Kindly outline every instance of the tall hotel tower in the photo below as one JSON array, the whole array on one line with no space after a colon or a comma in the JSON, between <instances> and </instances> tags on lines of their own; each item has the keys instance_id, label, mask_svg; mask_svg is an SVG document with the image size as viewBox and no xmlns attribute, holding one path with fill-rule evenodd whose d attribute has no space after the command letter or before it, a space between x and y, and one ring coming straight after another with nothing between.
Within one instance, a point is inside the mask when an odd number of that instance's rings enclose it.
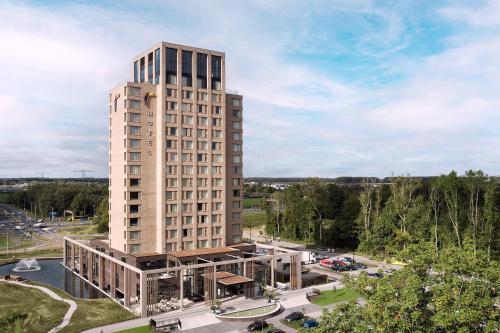
<instances>
[{"instance_id":1,"label":"tall hotel tower","mask_svg":"<svg viewBox=\"0 0 500 333\"><path fill-rule=\"evenodd\" d=\"M225 91L225 55L221 52L162 42L136 57L132 67L133 81L112 89L109 96L109 245L116 250L133 255L163 254L177 251L221 247L241 243L242 233L242 96Z\"/></svg>"}]
</instances>

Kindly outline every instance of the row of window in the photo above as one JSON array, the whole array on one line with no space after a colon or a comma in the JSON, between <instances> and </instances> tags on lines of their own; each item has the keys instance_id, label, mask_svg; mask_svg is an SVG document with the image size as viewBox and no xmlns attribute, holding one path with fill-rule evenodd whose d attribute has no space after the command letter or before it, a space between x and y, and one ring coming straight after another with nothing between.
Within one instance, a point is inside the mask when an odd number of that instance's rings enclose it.
<instances>
[{"instance_id":1,"label":"row of window","mask_svg":"<svg viewBox=\"0 0 500 333\"><path fill-rule=\"evenodd\" d=\"M181 182L180 182L182 187L192 187L193 185L193 178L182 178ZM197 187L207 187L208 182L208 178L197 178L196 181ZM224 184L222 178L212 178L211 183L213 188L214 187L220 187ZM174 187L174 188L178 186L178 182L177 178L167 178L166 182L168 187Z\"/></svg>"},{"instance_id":2,"label":"row of window","mask_svg":"<svg viewBox=\"0 0 500 333\"><path fill-rule=\"evenodd\" d=\"M170 175L174 175L178 173L178 170L181 170L183 175L194 175L194 167L190 165L183 165L182 168L179 167L175 165L170 165L166 166L166 174ZM209 175L207 174L216 175L222 175L222 166L211 166L210 168L207 166L198 166L197 170L197 174L204 175L202 174Z\"/></svg>"},{"instance_id":3,"label":"row of window","mask_svg":"<svg viewBox=\"0 0 500 333\"><path fill-rule=\"evenodd\" d=\"M183 203L179 205L177 204L169 203L166 206L166 212L169 213L175 213L179 212L179 207L180 205L180 211L183 212L193 212L195 206L197 212L205 212L209 210L209 203L205 202L197 202L196 206L191 203ZM222 209L222 202L212 202L211 205L211 210L214 211L221 211Z\"/></svg>"},{"instance_id":4,"label":"row of window","mask_svg":"<svg viewBox=\"0 0 500 333\"><path fill-rule=\"evenodd\" d=\"M169 101L167 102L166 103L166 110L171 111L178 111L179 109L179 102ZM184 112L190 112L194 111L193 104L189 103L180 103L180 110ZM207 105L199 104L198 104L196 109L198 113L202 114L206 114L207 112ZM222 107L218 105L213 105L212 108L212 114L215 115L221 115L222 113Z\"/></svg>"},{"instance_id":5,"label":"row of window","mask_svg":"<svg viewBox=\"0 0 500 333\"><path fill-rule=\"evenodd\" d=\"M220 214L211 214L211 218L209 221L209 216L207 215L198 215L197 218L197 223L200 224L207 224L209 223L214 224L221 223L222 221L222 215ZM177 216L166 216L165 219L165 224L168 226L173 226L177 225ZM182 216L182 221L184 225L191 224L192 224L193 220L193 216Z\"/></svg>"},{"instance_id":6,"label":"row of window","mask_svg":"<svg viewBox=\"0 0 500 333\"><path fill-rule=\"evenodd\" d=\"M177 191L166 191L166 200L177 200ZM193 199L194 197L194 192L190 190L186 191L182 191L182 199ZM222 197L222 191L220 190L213 190L212 189L210 198L215 199L221 199ZM209 198L208 193L210 193L206 190L200 190L196 192L199 199L207 199Z\"/></svg>"},{"instance_id":7,"label":"row of window","mask_svg":"<svg viewBox=\"0 0 500 333\"><path fill-rule=\"evenodd\" d=\"M194 246L193 241L183 241L180 247L179 247L177 242L168 242L167 241L165 250L169 252L173 251L186 250L190 250L194 248ZM197 243L197 248L208 248L210 244L212 248L213 247L218 247L222 246L222 240L219 238L215 239L212 239L210 243L209 242L208 240L199 240ZM235 243L239 243L241 240L240 236L233 238L236 240Z\"/></svg>"},{"instance_id":8,"label":"row of window","mask_svg":"<svg viewBox=\"0 0 500 333\"><path fill-rule=\"evenodd\" d=\"M193 162L193 154L189 153L182 153L181 156L181 161L184 162ZM203 153L199 153L195 155L198 162L208 162L208 154ZM167 161L174 162L175 162L179 161L177 153L167 153ZM222 163L222 154L212 154L212 162L217 163Z\"/></svg>"}]
</instances>

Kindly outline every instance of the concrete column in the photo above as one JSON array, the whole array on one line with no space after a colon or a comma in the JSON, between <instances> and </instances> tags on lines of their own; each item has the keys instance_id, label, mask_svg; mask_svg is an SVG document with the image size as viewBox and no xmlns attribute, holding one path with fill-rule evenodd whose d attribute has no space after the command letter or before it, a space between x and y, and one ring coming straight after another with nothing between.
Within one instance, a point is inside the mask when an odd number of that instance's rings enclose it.
<instances>
[{"instance_id":1,"label":"concrete column","mask_svg":"<svg viewBox=\"0 0 500 333\"><path fill-rule=\"evenodd\" d=\"M247 277L247 262L243 262L243 276Z\"/></svg>"},{"instance_id":2,"label":"concrete column","mask_svg":"<svg viewBox=\"0 0 500 333\"><path fill-rule=\"evenodd\" d=\"M184 283L184 269L182 269L178 272L180 272L180 287L179 285L180 295L179 299L180 301L180 310L183 311L183 301Z\"/></svg>"},{"instance_id":3,"label":"concrete column","mask_svg":"<svg viewBox=\"0 0 500 333\"><path fill-rule=\"evenodd\" d=\"M297 262L296 267L296 273L297 289L301 289L302 288L301 281L301 275L302 273L301 268L302 264L301 261L301 257L299 254L296 258Z\"/></svg>"},{"instance_id":4,"label":"concrete column","mask_svg":"<svg viewBox=\"0 0 500 333\"><path fill-rule=\"evenodd\" d=\"M129 269L125 267L124 270L124 281L123 285L124 299L124 304L127 309L130 305L130 289L129 285L130 281L129 276Z\"/></svg>"},{"instance_id":5,"label":"concrete column","mask_svg":"<svg viewBox=\"0 0 500 333\"><path fill-rule=\"evenodd\" d=\"M66 266L67 266L67 250L68 242L66 238L64 236L63 243L63 265Z\"/></svg>"},{"instance_id":6,"label":"concrete column","mask_svg":"<svg viewBox=\"0 0 500 333\"><path fill-rule=\"evenodd\" d=\"M271 260L271 286L274 290L275 282L275 258L274 256Z\"/></svg>"},{"instance_id":7,"label":"concrete column","mask_svg":"<svg viewBox=\"0 0 500 333\"><path fill-rule=\"evenodd\" d=\"M83 256L83 249L80 245L79 248L79 272L80 276L83 276L83 269L84 265Z\"/></svg>"},{"instance_id":8,"label":"concrete column","mask_svg":"<svg viewBox=\"0 0 500 333\"><path fill-rule=\"evenodd\" d=\"M116 272L116 263L111 261L110 262L110 292L111 298L115 298L116 292L116 278L115 280Z\"/></svg>"},{"instance_id":9,"label":"concrete column","mask_svg":"<svg viewBox=\"0 0 500 333\"><path fill-rule=\"evenodd\" d=\"M87 259L88 271L87 269L88 275L88 280L91 284L92 283L94 275L93 274L93 265L94 259L93 261L94 253L90 251L88 251L87 255Z\"/></svg>"},{"instance_id":10,"label":"concrete column","mask_svg":"<svg viewBox=\"0 0 500 333\"><path fill-rule=\"evenodd\" d=\"M216 279L217 265L214 265L213 268L213 283L214 295L213 299L214 301L216 300L218 295L217 294L217 281Z\"/></svg>"},{"instance_id":11,"label":"concrete column","mask_svg":"<svg viewBox=\"0 0 500 333\"><path fill-rule=\"evenodd\" d=\"M103 290L104 290L105 278L105 261L104 257L100 256L99 256L98 279L99 287Z\"/></svg>"},{"instance_id":12,"label":"concrete column","mask_svg":"<svg viewBox=\"0 0 500 333\"><path fill-rule=\"evenodd\" d=\"M76 266L75 263L75 257L76 257L75 253L76 253L75 249L76 245L74 244L72 244L71 249L71 266L72 270L74 270Z\"/></svg>"},{"instance_id":13,"label":"concrete column","mask_svg":"<svg viewBox=\"0 0 500 333\"><path fill-rule=\"evenodd\" d=\"M147 296L147 279L146 281L147 276L145 272L141 270L140 277L140 301L141 317L146 317L148 316L147 309L148 305Z\"/></svg>"}]
</instances>

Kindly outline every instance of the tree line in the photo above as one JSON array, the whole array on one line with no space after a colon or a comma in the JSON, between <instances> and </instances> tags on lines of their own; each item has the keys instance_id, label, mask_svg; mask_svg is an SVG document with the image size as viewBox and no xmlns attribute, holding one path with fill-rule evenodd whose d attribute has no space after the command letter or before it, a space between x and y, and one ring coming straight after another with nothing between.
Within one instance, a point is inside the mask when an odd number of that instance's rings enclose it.
<instances>
[{"instance_id":1,"label":"tree line","mask_svg":"<svg viewBox=\"0 0 500 333\"><path fill-rule=\"evenodd\" d=\"M21 209L25 209L31 212L38 217L47 218L52 211L59 216L63 216L65 210L70 210L77 216L91 216L96 215L96 223L99 223L99 230L103 231L107 230L108 198L108 188L107 184L98 183L66 182L54 182L50 183L40 183L31 185L25 190L13 193L10 197L9 202Z\"/></svg>"},{"instance_id":2,"label":"tree line","mask_svg":"<svg viewBox=\"0 0 500 333\"><path fill-rule=\"evenodd\" d=\"M386 185L366 178L360 186L348 187L324 183L317 179L310 179L304 184L294 185L281 192L274 192L264 204L266 215L266 232L271 235L292 240L302 240L311 244L334 247L354 248L373 255L393 256L410 245L428 241L433 243L436 251L452 243L460 249L465 239L470 239L474 250L482 249L491 257L498 257L500 250L499 242L500 210L500 184L498 179L489 177L481 171L470 170L460 177L454 170L447 175L425 179L407 176L391 177Z\"/></svg>"}]
</instances>

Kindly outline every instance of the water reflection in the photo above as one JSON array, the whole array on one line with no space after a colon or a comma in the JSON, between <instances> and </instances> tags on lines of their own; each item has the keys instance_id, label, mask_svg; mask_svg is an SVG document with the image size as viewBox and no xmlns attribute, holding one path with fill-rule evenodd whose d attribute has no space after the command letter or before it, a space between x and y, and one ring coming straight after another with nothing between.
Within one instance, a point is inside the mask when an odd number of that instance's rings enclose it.
<instances>
[{"instance_id":1,"label":"water reflection","mask_svg":"<svg viewBox=\"0 0 500 333\"><path fill-rule=\"evenodd\" d=\"M38 260L41 270L29 272L12 272L16 265L16 263L0 266L0 276L11 274L22 276L26 279L52 285L57 288L64 290L74 297L89 299L102 298L106 296L83 280L65 268L61 264L61 259L52 259L48 260Z\"/></svg>"}]
</instances>

